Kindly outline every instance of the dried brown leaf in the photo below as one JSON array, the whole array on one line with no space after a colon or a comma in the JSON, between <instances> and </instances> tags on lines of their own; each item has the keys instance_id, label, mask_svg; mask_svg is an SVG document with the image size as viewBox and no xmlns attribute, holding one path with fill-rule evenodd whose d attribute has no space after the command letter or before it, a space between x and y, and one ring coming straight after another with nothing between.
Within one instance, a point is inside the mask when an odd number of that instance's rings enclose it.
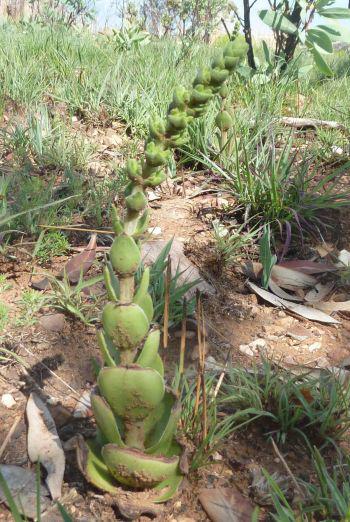
<instances>
[{"instance_id":1,"label":"dried brown leaf","mask_svg":"<svg viewBox=\"0 0 350 522\"><path fill-rule=\"evenodd\" d=\"M253 514L254 508L250 501L243 496L235 486L228 488L202 489L199 495L199 499L204 509L212 521L213 522L250 522Z\"/></svg>"},{"instance_id":2,"label":"dried brown leaf","mask_svg":"<svg viewBox=\"0 0 350 522\"><path fill-rule=\"evenodd\" d=\"M27 438L28 452L29 457L32 462L40 461L47 471L46 483L53 499L60 498L65 467L65 458L61 442L58 436L54 421L48 409L42 400L33 392L30 395L27 403L26 412L28 423L28 434Z\"/></svg>"},{"instance_id":3,"label":"dried brown leaf","mask_svg":"<svg viewBox=\"0 0 350 522\"><path fill-rule=\"evenodd\" d=\"M247 282L247 286L255 293L261 297L268 302L278 307L285 308L307 319L320 322L332 324L337 324L340 322L318 309L295 303L290 302L285 299L280 298L273 294L259 287L251 282Z\"/></svg>"},{"instance_id":4,"label":"dried brown leaf","mask_svg":"<svg viewBox=\"0 0 350 522\"><path fill-rule=\"evenodd\" d=\"M0 465L0 470L5 480L19 511L27 518L36 518L37 512L37 492L36 475L35 471L29 470L16 465ZM40 505L42 513L50 506L49 493L47 489L44 485L41 485L40 490ZM0 503L7 503L6 497L0 485Z\"/></svg>"},{"instance_id":5,"label":"dried brown leaf","mask_svg":"<svg viewBox=\"0 0 350 522\"><path fill-rule=\"evenodd\" d=\"M279 265L274 265L271 271L271 277L277 285L283 288L293 290L297 288L306 288L314 286L318 280L311 275L303 273L303 272Z\"/></svg>"},{"instance_id":6,"label":"dried brown leaf","mask_svg":"<svg viewBox=\"0 0 350 522\"><path fill-rule=\"evenodd\" d=\"M318 274L320 273L336 271L337 269L333 264L329 263L319 263L314 261L306 260L289 260L281 262L278 266L279 266L291 269L296 270L305 274Z\"/></svg>"},{"instance_id":7,"label":"dried brown leaf","mask_svg":"<svg viewBox=\"0 0 350 522\"><path fill-rule=\"evenodd\" d=\"M97 234L92 234L90 241L85 250L78 254L72 257L66 264L64 270L61 274L62 277L65 271L68 278L71 283L77 283L82 273L84 276L88 271L92 265L96 257Z\"/></svg>"}]
</instances>

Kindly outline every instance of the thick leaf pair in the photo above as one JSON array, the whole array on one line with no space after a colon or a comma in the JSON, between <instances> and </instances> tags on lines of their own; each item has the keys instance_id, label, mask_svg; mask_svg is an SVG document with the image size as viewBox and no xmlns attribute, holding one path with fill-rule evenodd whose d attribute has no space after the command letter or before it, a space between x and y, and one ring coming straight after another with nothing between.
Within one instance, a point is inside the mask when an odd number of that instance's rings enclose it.
<instances>
[{"instance_id":1,"label":"thick leaf pair","mask_svg":"<svg viewBox=\"0 0 350 522\"><path fill-rule=\"evenodd\" d=\"M88 442L84 450L80 447L79 458L80 464L89 481L100 488L112 492L116 491L117 482L135 488L154 487L169 480L177 486L181 476L178 468L180 448L173 439L180 413L179 404L173 394L165 390L163 376L151 367L144 368L138 365L118 366L101 370L98 379L99 393L93 393L91 402L98 429L97 439Z\"/></svg>"}]
</instances>

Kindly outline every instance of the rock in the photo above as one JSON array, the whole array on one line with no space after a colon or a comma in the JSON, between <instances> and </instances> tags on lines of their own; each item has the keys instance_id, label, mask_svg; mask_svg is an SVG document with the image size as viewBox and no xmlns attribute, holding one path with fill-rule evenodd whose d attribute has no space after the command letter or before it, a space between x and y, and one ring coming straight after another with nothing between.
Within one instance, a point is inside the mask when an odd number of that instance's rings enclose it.
<instances>
[{"instance_id":1,"label":"rock","mask_svg":"<svg viewBox=\"0 0 350 522\"><path fill-rule=\"evenodd\" d=\"M240 345L239 347L239 351L245 355L250 356L254 356L255 354L255 352L248 346L250 345Z\"/></svg>"},{"instance_id":2,"label":"rock","mask_svg":"<svg viewBox=\"0 0 350 522\"><path fill-rule=\"evenodd\" d=\"M296 364L295 363L295 359L291 356L289 355L284 358L284 363L292 365Z\"/></svg>"},{"instance_id":3,"label":"rock","mask_svg":"<svg viewBox=\"0 0 350 522\"><path fill-rule=\"evenodd\" d=\"M267 347L266 346L267 344L265 339L261 338L259 338L255 340L251 342L250 342L248 346L252 349L256 351L256 350L260 350Z\"/></svg>"},{"instance_id":4,"label":"rock","mask_svg":"<svg viewBox=\"0 0 350 522\"><path fill-rule=\"evenodd\" d=\"M42 327L46 330L54 332L60 332L64 329L65 325L65 318L64 314L60 313L53 313L51 314L45 315L40 318L39 322Z\"/></svg>"},{"instance_id":5,"label":"rock","mask_svg":"<svg viewBox=\"0 0 350 522\"><path fill-rule=\"evenodd\" d=\"M208 356L205 362L205 369L210 371L218 371L222 372L224 370L224 366L220 364L216 361L214 357L210 356Z\"/></svg>"},{"instance_id":6,"label":"rock","mask_svg":"<svg viewBox=\"0 0 350 522\"><path fill-rule=\"evenodd\" d=\"M215 288L201 278L199 271L195 265L188 259L184 253L184 245L176 239L174 239L171 247L170 254L172 262L172 276L174 277L177 271L180 273L178 280L179 285L185 284L199 280L198 284L188 290L187 295L190 298L195 296L197 289L203 293L211 295L215 294ZM164 240L156 240L152 241L147 241L142 244L142 252L143 262L147 265L153 264L161 252L168 242Z\"/></svg>"},{"instance_id":7,"label":"rock","mask_svg":"<svg viewBox=\"0 0 350 522\"><path fill-rule=\"evenodd\" d=\"M287 331L286 334L289 337L293 339L301 342L307 339L312 336L312 333L308 330L302 326L295 326Z\"/></svg>"},{"instance_id":8,"label":"rock","mask_svg":"<svg viewBox=\"0 0 350 522\"><path fill-rule=\"evenodd\" d=\"M150 202L161 199L162 198L153 191L148 191L147 195L148 197L148 201Z\"/></svg>"},{"instance_id":9,"label":"rock","mask_svg":"<svg viewBox=\"0 0 350 522\"><path fill-rule=\"evenodd\" d=\"M151 227L147 230L150 235L154 236L158 236L162 235L162 231L161 227L157 227Z\"/></svg>"},{"instance_id":10,"label":"rock","mask_svg":"<svg viewBox=\"0 0 350 522\"><path fill-rule=\"evenodd\" d=\"M1 402L6 408L10 409L17 404L13 396L9 393L4 393L1 398Z\"/></svg>"},{"instance_id":11,"label":"rock","mask_svg":"<svg viewBox=\"0 0 350 522\"><path fill-rule=\"evenodd\" d=\"M322 342L315 342L310 345L306 347L309 351L313 352L317 350L321 349L322 344L320 343Z\"/></svg>"},{"instance_id":12,"label":"rock","mask_svg":"<svg viewBox=\"0 0 350 522\"><path fill-rule=\"evenodd\" d=\"M278 316L281 317L278 321L278 325L286 329L292 327L290 326L296 322L295 319L289 316Z\"/></svg>"},{"instance_id":13,"label":"rock","mask_svg":"<svg viewBox=\"0 0 350 522\"><path fill-rule=\"evenodd\" d=\"M330 361L325 357L320 357L317 362L317 367L322 368L328 368L332 365L330 365Z\"/></svg>"}]
</instances>

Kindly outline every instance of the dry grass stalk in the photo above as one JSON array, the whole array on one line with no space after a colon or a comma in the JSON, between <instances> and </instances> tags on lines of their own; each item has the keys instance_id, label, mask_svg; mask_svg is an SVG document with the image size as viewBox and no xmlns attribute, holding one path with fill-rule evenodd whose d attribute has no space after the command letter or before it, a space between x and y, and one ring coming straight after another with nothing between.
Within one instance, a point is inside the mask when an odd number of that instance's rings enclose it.
<instances>
[{"instance_id":1,"label":"dry grass stalk","mask_svg":"<svg viewBox=\"0 0 350 522\"><path fill-rule=\"evenodd\" d=\"M169 324L169 312L170 294L171 272L171 258L172 257L168 256L167 266L165 278L165 292L164 313L164 317L163 340L163 347L166 348L168 347L168 342L169 334L168 336Z\"/></svg>"}]
</instances>

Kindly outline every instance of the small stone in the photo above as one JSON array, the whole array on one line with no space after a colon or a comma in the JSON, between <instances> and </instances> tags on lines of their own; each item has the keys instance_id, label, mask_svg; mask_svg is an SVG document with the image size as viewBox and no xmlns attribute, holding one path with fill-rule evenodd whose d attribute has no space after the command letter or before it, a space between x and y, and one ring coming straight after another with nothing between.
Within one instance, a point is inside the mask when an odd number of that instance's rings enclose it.
<instances>
[{"instance_id":1,"label":"small stone","mask_svg":"<svg viewBox=\"0 0 350 522\"><path fill-rule=\"evenodd\" d=\"M322 346L320 342L315 342L311 344L312 345L307 346L307 349L312 352L316 351L317 350L321 349L321 345Z\"/></svg>"},{"instance_id":2,"label":"small stone","mask_svg":"<svg viewBox=\"0 0 350 522\"><path fill-rule=\"evenodd\" d=\"M250 349L249 345L240 345L239 347L239 351L245 355L252 356L256 355L255 354L251 348Z\"/></svg>"},{"instance_id":3,"label":"small stone","mask_svg":"<svg viewBox=\"0 0 350 522\"><path fill-rule=\"evenodd\" d=\"M205 369L210 370L219 371L221 371L225 368L217 362L214 357L210 356L209 355L206 359L205 364Z\"/></svg>"},{"instance_id":4,"label":"small stone","mask_svg":"<svg viewBox=\"0 0 350 522\"><path fill-rule=\"evenodd\" d=\"M291 356L289 355L284 358L284 363L294 365L295 363L295 359Z\"/></svg>"},{"instance_id":5,"label":"small stone","mask_svg":"<svg viewBox=\"0 0 350 522\"><path fill-rule=\"evenodd\" d=\"M1 402L6 408L10 409L17 404L13 396L9 393L4 393L1 398Z\"/></svg>"},{"instance_id":6,"label":"small stone","mask_svg":"<svg viewBox=\"0 0 350 522\"><path fill-rule=\"evenodd\" d=\"M258 338L248 344L249 347L254 351L260 350L264 348L266 348L266 340L261 338Z\"/></svg>"},{"instance_id":7,"label":"small stone","mask_svg":"<svg viewBox=\"0 0 350 522\"><path fill-rule=\"evenodd\" d=\"M328 368L330 367L330 363L328 359L326 357L322 357L318 359L317 363L317 367L322 368Z\"/></svg>"},{"instance_id":8,"label":"small stone","mask_svg":"<svg viewBox=\"0 0 350 522\"><path fill-rule=\"evenodd\" d=\"M52 313L54 314L50 314L42 316L39 321L40 325L46 330L54 332L60 332L64 329L65 323L65 318L64 314L58 313Z\"/></svg>"},{"instance_id":9,"label":"small stone","mask_svg":"<svg viewBox=\"0 0 350 522\"><path fill-rule=\"evenodd\" d=\"M162 198L153 191L148 191L147 195L148 197L148 201L150 202L161 199Z\"/></svg>"},{"instance_id":10,"label":"small stone","mask_svg":"<svg viewBox=\"0 0 350 522\"><path fill-rule=\"evenodd\" d=\"M311 337L312 333L308 330L302 326L296 326L286 331L286 335L294 340L301 342Z\"/></svg>"},{"instance_id":11,"label":"small stone","mask_svg":"<svg viewBox=\"0 0 350 522\"><path fill-rule=\"evenodd\" d=\"M222 461L223 459L222 455L218 452L214 452L212 456L213 460L216 461Z\"/></svg>"},{"instance_id":12,"label":"small stone","mask_svg":"<svg viewBox=\"0 0 350 522\"><path fill-rule=\"evenodd\" d=\"M158 236L162 235L162 231L161 227L159 227L155 226L157 227L152 227L148 228L148 233L153 236Z\"/></svg>"},{"instance_id":13,"label":"small stone","mask_svg":"<svg viewBox=\"0 0 350 522\"><path fill-rule=\"evenodd\" d=\"M284 311L280 311L277 313L278 317L282 318L286 318L287 316L287 315Z\"/></svg>"},{"instance_id":14,"label":"small stone","mask_svg":"<svg viewBox=\"0 0 350 522\"><path fill-rule=\"evenodd\" d=\"M281 327L286 328L286 329L291 327L291 326L295 321L296 320L291 317L287 316L286 317L282 317L278 322L278 323Z\"/></svg>"}]
</instances>

